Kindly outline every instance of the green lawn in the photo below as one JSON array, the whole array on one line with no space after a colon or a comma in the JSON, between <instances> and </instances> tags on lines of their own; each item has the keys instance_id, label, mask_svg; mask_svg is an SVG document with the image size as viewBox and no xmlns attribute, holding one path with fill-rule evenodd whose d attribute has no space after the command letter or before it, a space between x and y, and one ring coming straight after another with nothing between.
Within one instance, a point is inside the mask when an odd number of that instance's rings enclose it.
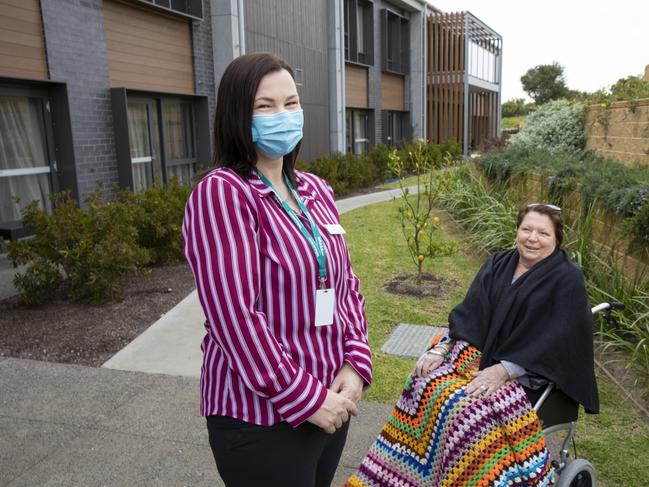
<instances>
[{"instance_id":1,"label":"green lawn","mask_svg":"<svg viewBox=\"0 0 649 487\"><path fill-rule=\"evenodd\" d=\"M511 128L520 127L524 124L525 116L515 116L511 117L503 117L502 120L502 128Z\"/></svg>"},{"instance_id":2,"label":"green lawn","mask_svg":"<svg viewBox=\"0 0 649 487\"><path fill-rule=\"evenodd\" d=\"M399 187L399 183L400 182L397 181L393 182L385 183L379 186L380 188L387 189L398 189ZM412 176L405 179L404 180L404 187L407 187L412 186L417 184L417 176Z\"/></svg>"},{"instance_id":3,"label":"green lawn","mask_svg":"<svg viewBox=\"0 0 649 487\"><path fill-rule=\"evenodd\" d=\"M454 280L455 284L450 288L447 296L437 299L421 299L392 295L383 290L383 285L392 277L401 273L415 273L416 269L407 251L397 211L397 202L392 201L363 208L343 215L342 222L347 231L347 239L355 271L361 280L361 290L366 299L370 344L374 352L374 384L364 395L365 400L392 404L398 397L404 382L415 362L382 353L380 349L398 322L445 325L448 313L453 306L460 301L485 257L475 254L462 240L463 234L442 212L438 213L447 237L459 240L459 251L455 256L439 258L434 263L429 261L425 270ZM626 402L618 389L603 375L599 379L603 413L596 415L583 415L578 427L577 442L579 456L590 460L595 466L601 485L612 487L644 486L649 484L649 425L643 423L637 411Z\"/></svg>"}]
</instances>

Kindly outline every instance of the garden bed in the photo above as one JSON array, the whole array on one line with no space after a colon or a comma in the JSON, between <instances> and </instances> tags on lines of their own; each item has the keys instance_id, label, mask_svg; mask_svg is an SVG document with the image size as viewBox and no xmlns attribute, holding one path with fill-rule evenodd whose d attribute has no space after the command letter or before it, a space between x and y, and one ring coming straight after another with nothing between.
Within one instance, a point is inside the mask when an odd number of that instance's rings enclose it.
<instances>
[{"instance_id":1,"label":"garden bed","mask_svg":"<svg viewBox=\"0 0 649 487\"><path fill-rule=\"evenodd\" d=\"M188 265L180 265L154 268L148 276L129 276L124 283L124 300L97 305L60 301L47 304L40 307L30 307L19 304L18 296L0 301L0 356L5 356L92 366L99 366L124 347L183 299L194 289L194 279Z\"/></svg>"}]
</instances>

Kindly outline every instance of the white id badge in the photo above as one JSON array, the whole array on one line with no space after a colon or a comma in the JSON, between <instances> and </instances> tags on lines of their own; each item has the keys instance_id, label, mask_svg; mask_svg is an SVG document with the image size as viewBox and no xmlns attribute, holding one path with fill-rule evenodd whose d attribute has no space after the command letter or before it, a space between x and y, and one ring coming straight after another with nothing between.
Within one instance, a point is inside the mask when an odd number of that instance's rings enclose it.
<instances>
[{"instance_id":1,"label":"white id badge","mask_svg":"<svg viewBox=\"0 0 649 487\"><path fill-rule=\"evenodd\" d=\"M315 326L325 326L333 324L333 319L335 303L335 294L334 289L330 288L328 289L318 289L316 292L315 321Z\"/></svg>"},{"instance_id":2,"label":"white id badge","mask_svg":"<svg viewBox=\"0 0 649 487\"><path fill-rule=\"evenodd\" d=\"M339 224L324 224L325 228L326 228L330 235L342 235L346 234L346 232L343 227Z\"/></svg>"}]
</instances>

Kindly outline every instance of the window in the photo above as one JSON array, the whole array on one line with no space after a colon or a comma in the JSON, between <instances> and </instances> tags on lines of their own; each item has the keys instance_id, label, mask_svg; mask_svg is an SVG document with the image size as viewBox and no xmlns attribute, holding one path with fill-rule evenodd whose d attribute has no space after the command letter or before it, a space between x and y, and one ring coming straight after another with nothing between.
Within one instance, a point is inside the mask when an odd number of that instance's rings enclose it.
<instances>
[{"instance_id":1,"label":"window","mask_svg":"<svg viewBox=\"0 0 649 487\"><path fill-rule=\"evenodd\" d=\"M369 150L371 143L370 135L371 133L371 112L367 110L346 109L346 143L347 153L362 154Z\"/></svg>"},{"instance_id":2,"label":"window","mask_svg":"<svg viewBox=\"0 0 649 487\"><path fill-rule=\"evenodd\" d=\"M367 0L344 0L344 40L345 60L373 66L373 3Z\"/></svg>"},{"instance_id":3,"label":"window","mask_svg":"<svg viewBox=\"0 0 649 487\"><path fill-rule=\"evenodd\" d=\"M408 112L392 111L383 111L383 138L386 145L393 147L403 147L405 141L407 141L409 137Z\"/></svg>"},{"instance_id":4,"label":"window","mask_svg":"<svg viewBox=\"0 0 649 487\"><path fill-rule=\"evenodd\" d=\"M33 201L38 201L41 208L47 211L51 210L50 194L58 190L56 177L56 164L54 158L53 135L49 98L46 90L41 91L32 89L21 94L19 89L10 94L4 90L0 91L0 167L0 222L13 222L22 220L21 209Z\"/></svg>"},{"instance_id":5,"label":"window","mask_svg":"<svg viewBox=\"0 0 649 487\"><path fill-rule=\"evenodd\" d=\"M149 5L157 9L170 13L199 20L203 20L203 8L202 4L203 0L130 0L136 3Z\"/></svg>"},{"instance_id":6,"label":"window","mask_svg":"<svg viewBox=\"0 0 649 487\"><path fill-rule=\"evenodd\" d=\"M163 102L164 137L165 143L165 151L167 162L167 179L176 176L182 184L189 185L195 172L196 155L195 150L193 105L189 102L182 102L178 100L171 100Z\"/></svg>"},{"instance_id":7,"label":"window","mask_svg":"<svg viewBox=\"0 0 649 487\"><path fill-rule=\"evenodd\" d=\"M132 189L136 192L142 191L152 186L154 182L163 180L160 152L157 110L155 100L136 100L128 102L128 128L130 151L130 158L133 184Z\"/></svg>"},{"instance_id":8,"label":"window","mask_svg":"<svg viewBox=\"0 0 649 487\"><path fill-rule=\"evenodd\" d=\"M163 95L131 93L122 88L111 89L113 101L119 177L121 186L130 188L137 192L142 191L158 183L165 183L176 176L182 185L190 185L197 168L200 155L204 161L209 161L209 124L207 118L207 101L205 97L176 97ZM200 133L202 145L196 143ZM197 113L201 122L197 128Z\"/></svg>"},{"instance_id":9,"label":"window","mask_svg":"<svg viewBox=\"0 0 649 487\"><path fill-rule=\"evenodd\" d=\"M408 74L409 66L409 29L408 20L404 17L388 9L381 10L381 44L382 70L399 74Z\"/></svg>"}]
</instances>

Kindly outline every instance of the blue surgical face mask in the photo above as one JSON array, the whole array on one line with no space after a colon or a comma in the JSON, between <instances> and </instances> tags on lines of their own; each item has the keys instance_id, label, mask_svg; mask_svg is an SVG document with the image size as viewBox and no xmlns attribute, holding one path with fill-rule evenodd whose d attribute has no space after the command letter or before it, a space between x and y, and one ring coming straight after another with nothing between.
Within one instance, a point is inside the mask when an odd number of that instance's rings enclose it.
<instances>
[{"instance_id":1,"label":"blue surgical face mask","mask_svg":"<svg viewBox=\"0 0 649 487\"><path fill-rule=\"evenodd\" d=\"M252 139L258 150L271 159L277 159L293 151L296 146L303 136L303 129L304 119L302 110L296 111L284 111L270 115L254 115L252 119Z\"/></svg>"}]
</instances>

